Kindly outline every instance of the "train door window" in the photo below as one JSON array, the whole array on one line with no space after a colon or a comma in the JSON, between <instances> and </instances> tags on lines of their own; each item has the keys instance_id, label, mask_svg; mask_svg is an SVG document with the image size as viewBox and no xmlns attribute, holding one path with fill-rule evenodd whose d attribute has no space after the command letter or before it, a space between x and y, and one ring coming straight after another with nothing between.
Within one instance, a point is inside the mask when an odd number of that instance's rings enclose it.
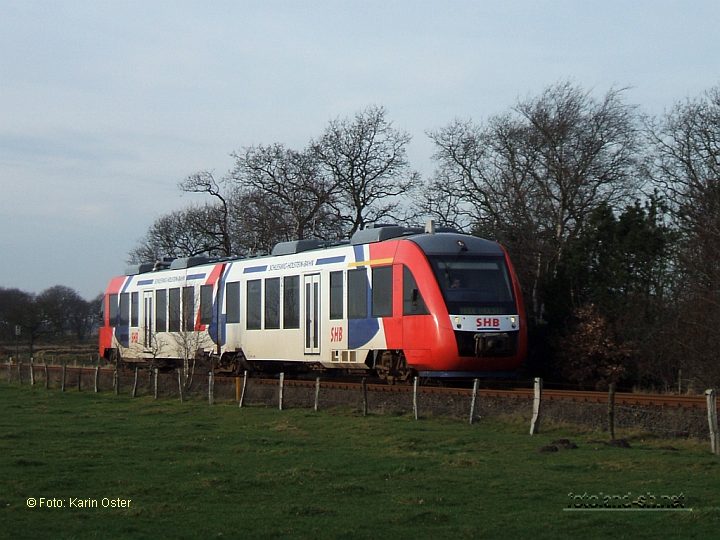
<instances>
[{"instance_id":1,"label":"train door window","mask_svg":"<svg viewBox=\"0 0 720 540\"><path fill-rule=\"evenodd\" d=\"M168 328L170 332L180 332L180 288L173 288L169 290L169 305Z\"/></svg>"},{"instance_id":2,"label":"train door window","mask_svg":"<svg viewBox=\"0 0 720 540\"><path fill-rule=\"evenodd\" d=\"M246 317L247 329L261 329L262 306L261 305L262 300L261 287L261 280L251 280L247 282L247 312Z\"/></svg>"},{"instance_id":3,"label":"train door window","mask_svg":"<svg viewBox=\"0 0 720 540\"><path fill-rule=\"evenodd\" d=\"M265 323L264 329L275 329L280 328L280 278L270 278L265 280L265 303L264 307Z\"/></svg>"},{"instance_id":4,"label":"train door window","mask_svg":"<svg viewBox=\"0 0 720 540\"><path fill-rule=\"evenodd\" d=\"M134 291L131 295L130 325L132 327L139 327L139 293Z\"/></svg>"},{"instance_id":5,"label":"train door window","mask_svg":"<svg viewBox=\"0 0 720 540\"><path fill-rule=\"evenodd\" d=\"M419 289L416 281L412 273L408 267L403 265L403 315L423 315L429 313Z\"/></svg>"},{"instance_id":6,"label":"train door window","mask_svg":"<svg viewBox=\"0 0 720 540\"><path fill-rule=\"evenodd\" d=\"M130 307L129 302L130 298L128 293L121 293L120 298L118 320L118 326L124 327L129 325L129 310Z\"/></svg>"},{"instance_id":7,"label":"train door window","mask_svg":"<svg viewBox=\"0 0 720 540\"><path fill-rule=\"evenodd\" d=\"M156 291L156 299L155 326L157 332L167 332L167 291L164 289Z\"/></svg>"},{"instance_id":8,"label":"train door window","mask_svg":"<svg viewBox=\"0 0 720 540\"><path fill-rule=\"evenodd\" d=\"M343 278L343 271L337 271L335 272L330 272L330 319L344 319L343 300L344 287Z\"/></svg>"},{"instance_id":9,"label":"train door window","mask_svg":"<svg viewBox=\"0 0 720 540\"><path fill-rule=\"evenodd\" d=\"M109 305L108 311L109 315L109 322L110 326L117 326L118 308L118 294L111 294L108 299Z\"/></svg>"},{"instance_id":10,"label":"train door window","mask_svg":"<svg viewBox=\"0 0 720 540\"><path fill-rule=\"evenodd\" d=\"M213 285L202 285L200 289L200 323L204 325L211 324L213 317Z\"/></svg>"},{"instance_id":11,"label":"train door window","mask_svg":"<svg viewBox=\"0 0 720 540\"><path fill-rule=\"evenodd\" d=\"M299 276L285 276L283 283L283 328L290 329L295 329L300 328L300 322L299 318L300 308L300 295Z\"/></svg>"},{"instance_id":12,"label":"train door window","mask_svg":"<svg viewBox=\"0 0 720 540\"><path fill-rule=\"evenodd\" d=\"M320 274L304 275L304 282L305 294L304 298L305 306L305 317L304 321L305 335L305 354L320 354L320 344L319 340L320 332Z\"/></svg>"},{"instance_id":13,"label":"train door window","mask_svg":"<svg viewBox=\"0 0 720 540\"><path fill-rule=\"evenodd\" d=\"M385 317L392 316L392 266L384 266L378 267L372 269L372 317Z\"/></svg>"},{"instance_id":14,"label":"train door window","mask_svg":"<svg viewBox=\"0 0 720 540\"><path fill-rule=\"evenodd\" d=\"M227 323L240 323L240 282L231 282L226 284L226 319Z\"/></svg>"},{"instance_id":15,"label":"train door window","mask_svg":"<svg viewBox=\"0 0 720 540\"><path fill-rule=\"evenodd\" d=\"M368 288L367 273L364 268L348 270L348 318L353 319L363 319L368 317Z\"/></svg>"},{"instance_id":16,"label":"train door window","mask_svg":"<svg viewBox=\"0 0 720 540\"><path fill-rule=\"evenodd\" d=\"M183 327L185 331L194 331L194 314L195 310L194 299L194 287L183 287Z\"/></svg>"},{"instance_id":17,"label":"train door window","mask_svg":"<svg viewBox=\"0 0 720 540\"><path fill-rule=\"evenodd\" d=\"M153 318L154 314L153 309L153 291L143 291L143 344L146 349L150 349L153 344Z\"/></svg>"}]
</instances>

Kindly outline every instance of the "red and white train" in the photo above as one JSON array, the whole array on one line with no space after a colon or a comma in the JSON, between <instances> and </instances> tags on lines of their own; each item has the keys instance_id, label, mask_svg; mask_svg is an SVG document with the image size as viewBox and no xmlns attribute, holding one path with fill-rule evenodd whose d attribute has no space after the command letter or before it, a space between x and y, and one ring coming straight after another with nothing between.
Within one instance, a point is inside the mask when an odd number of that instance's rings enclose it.
<instances>
[{"instance_id":1,"label":"red and white train","mask_svg":"<svg viewBox=\"0 0 720 540\"><path fill-rule=\"evenodd\" d=\"M424 377L473 377L511 374L523 363L527 348L526 320L519 283L505 249L497 243L461 233L379 226L358 231L348 243L326 246L316 239L279 243L270 256L221 260L193 257L162 264L142 264L111 280L104 295L103 320L99 340L99 354L112 361L177 364L191 358L209 360L216 369L237 372L242 369L279 370L293 367L359 371L392 380L417 375Z\"/></svg>"}]
</instances>

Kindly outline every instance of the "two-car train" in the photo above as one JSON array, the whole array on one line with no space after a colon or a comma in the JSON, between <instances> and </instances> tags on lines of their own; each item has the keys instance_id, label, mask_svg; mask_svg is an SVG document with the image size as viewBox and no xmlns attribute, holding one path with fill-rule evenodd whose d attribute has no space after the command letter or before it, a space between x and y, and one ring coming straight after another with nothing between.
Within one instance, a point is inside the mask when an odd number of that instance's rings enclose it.
<instances>
[{"instance_id":1,"label":"two-car train","mask_svg":"<svg viewBox=\"0 0 720 540\"><path fill-rule=\"evenodd\" d=\"M132 267L122 276L112 278L105 293L98 353L109 360L176 365L191 358L209 361L214 368L236 373L242 369L275 370L297 368L359 371L391 380L405 379L414 374L424 377L473 377L513 373L525 359L527 344L526 322L520 287L508 255L498 243L454 232L436 232L432 226L425 231L396 226L378 226L356 232L349 242L328 246L314 239L279 243L269 256L221 260L194 257Z\"/></svg>"}]
</instances>

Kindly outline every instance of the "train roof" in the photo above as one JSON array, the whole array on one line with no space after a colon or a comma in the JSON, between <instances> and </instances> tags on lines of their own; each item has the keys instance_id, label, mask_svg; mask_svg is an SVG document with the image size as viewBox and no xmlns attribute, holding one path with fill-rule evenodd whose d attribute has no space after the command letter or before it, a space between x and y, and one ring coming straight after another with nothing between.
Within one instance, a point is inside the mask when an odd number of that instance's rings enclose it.
<instances>
[{"instance_id":1,"label":"train roof","mask_svg":"<svg viewBox=\"0 0 720 540\"><path fill-rule=\"evenodd\" d=\"M404 227L396 225L374 225L358 231L348 240L332 243L317 239L304 239L277 243L269 255L263 255L257 258L288 255L350 245L354 246L400 239L407 239L419 246L426 255L436 255L452 253L464 253L480 255L504 255L501 246L496 242L460 233L454 229L430 226L425 229ZM237 257L223 258L199 256L172 259L168 257L154 263L142 263L128 267L124 275L134 275L170 269L171 270L185 269L196 266L223 261L242 260L246 257Z\"/></svg>"},{"instance_id":2,"label":"train roof","mask_svg":"<svg viewBox=\"0 0 720 540\"><path fill-rule=\"evenodd\" d=\"M504 254L502 247L497 242L469 235L454 233L421 234L415 235L408 239L417 244L426 255L436 255L461 252L469 254L480 255L500 256Z\"/></svg>"}]
</instances>

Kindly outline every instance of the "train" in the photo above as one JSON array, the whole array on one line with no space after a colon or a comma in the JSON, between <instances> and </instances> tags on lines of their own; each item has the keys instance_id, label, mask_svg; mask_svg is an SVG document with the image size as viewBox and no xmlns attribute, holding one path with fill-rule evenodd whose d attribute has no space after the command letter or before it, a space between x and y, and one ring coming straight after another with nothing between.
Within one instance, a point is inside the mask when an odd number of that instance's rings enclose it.
<instances>
[{"instance_id":1,"label":"train","mask_svg":"<svg viewBox=\"0 0 720 540\"><path fill-rule=\"evenodd\" d=\"M218 373L237 374L243 371L319 370L370 375L391 382L406 380L414 376L433 378L505 377L515 374L525 359L527 351L527 325L520 284L506 249L497 242L437 227L431 221L424 229L390 225L372 226L359 230L347 241L330 244L313 238L278 243L269 255L244 258L185 257L135 265L109 281L102 304L102 320L99 336L99 354L108 361L176 368L191 361L205 363Z\"/></svg>"}]
</instances>

